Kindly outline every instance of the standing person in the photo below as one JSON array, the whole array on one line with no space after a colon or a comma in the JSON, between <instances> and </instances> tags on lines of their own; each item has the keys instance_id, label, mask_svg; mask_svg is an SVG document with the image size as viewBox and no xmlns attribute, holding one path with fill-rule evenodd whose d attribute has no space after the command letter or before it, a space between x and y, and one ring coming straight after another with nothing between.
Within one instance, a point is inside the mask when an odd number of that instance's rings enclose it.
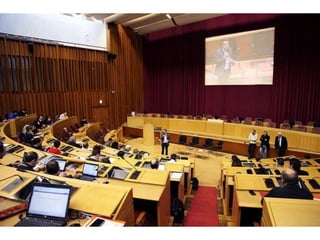
<instances>
[{"instance_id":1,"label":"standing person","mask_svg":"<svg viewBox=\"0 0 320 240\"><path fill-rule=\"evenodd\" d=\"M222 45L221 47L217 49L216 54L216 61L215 74L217 75L218 79L222 81L230 79L229 78L229 76L231 72L231 66L235 61L231 58L233 58L233 51L229 44L229 40L223 40Z\"/></svg>"},{"instance_id":2,"label":"standing person","mask_svg":"<svg viewBox=\"0 0 320 240\"><path fill-rule=\"evenodd\" d=\"M165 155L168 155L168 150L170 139L170 134L168 134L166 129L164 129L163 132L162 132L160 137L161 141L161 146L162 148L161 153L163 156L165 152Z\"/></svg>"},{"instance_id":3,"label":"standing person","mask_svg":"<svg viewBox=\"0 0 320 240\"><path fill-rule=\"evenodd\" d=\"M260 146L260 152L262 156L262 158L267 158L268 156L268 152L270 148L270 142L269 144L270 138L270 136L269 136L267 131L264 131L260 138L261 145Z\"/></svg>"},{"instance_id":4,"label":"standing person","mask_svg":"<svg viewBox=\"0 0 320 240\"><path fill-rule=\"evenodd\" d=\"M285 155L288 147L288 143L286 137L281 134L283 133L279 132L278 133L278 134L275 138L275 148L277 152L278 157L281 157Z\"/></svg>"},{"instance_id":5,"label":"standing person","mask_svg":"<svg viewBox=\"0 0 320 240\"><path fill-rule=\"evenodd\" d=\"M248 159L254 158L254 153L256 146L256 142L258 138L258 134L257 134L255 129L252 129L252 130L249 135L248 140L249 138L248 154Z\"/></svg>"}]
</instances>

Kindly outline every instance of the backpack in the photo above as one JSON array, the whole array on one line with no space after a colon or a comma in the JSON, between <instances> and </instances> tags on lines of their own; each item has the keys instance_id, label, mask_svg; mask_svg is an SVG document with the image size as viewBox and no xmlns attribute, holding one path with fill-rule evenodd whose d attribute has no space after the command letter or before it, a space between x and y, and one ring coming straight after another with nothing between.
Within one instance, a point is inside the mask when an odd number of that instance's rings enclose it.
<instances>
[{"instance_id":1,"label":"backpack","mask_svg":"<svg viewBox=\"0 0 320 240\"><path fill-rule=\"evenodd\" d=\"M194 190L198 190L199 180L198 179L194 177L194 178L191 179L192 185L192 189Z\"/></svg>"},{"instance_id":2,"label":"backpack","mask_svg":"<svg viewBox=\"0 0 320 240\"><path fill-rule=\"evenodd\" d=\"M173 223L180 224L184 221L184 205L182 201L179 199L177 198L173 200L171 204L171 216L175 217L174 218Z\"/></svg>"}]
</instances>

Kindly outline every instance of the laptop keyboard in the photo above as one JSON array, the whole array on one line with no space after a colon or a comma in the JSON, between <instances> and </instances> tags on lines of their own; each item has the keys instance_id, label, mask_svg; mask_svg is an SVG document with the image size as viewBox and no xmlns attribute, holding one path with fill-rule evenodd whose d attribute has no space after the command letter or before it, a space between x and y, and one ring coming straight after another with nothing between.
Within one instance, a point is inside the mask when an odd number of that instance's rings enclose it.
<instances>
[{"instance_id":1,"label":"laptop keyboard","mask_svg":"<svg viewBox=\"0 0 320 240\"><path fill-rule=\"evenodd\" d=\"M89 181L93 181L97 178L91 176L83 175L78 178L81 180Z\"/></svg>"},{"instance_id":2,"label":"laptop keyboard","mask_svg":"<svg viewBox=\"0 0 320 240\"><path fill-rule=\"evenodd\" d=\"M42 227L55 226L63 226L64 224L62 222L50 220L48 219L34 218L26 217L16 224L15 226L38 226Z\"/></svg>"}]
</instances>

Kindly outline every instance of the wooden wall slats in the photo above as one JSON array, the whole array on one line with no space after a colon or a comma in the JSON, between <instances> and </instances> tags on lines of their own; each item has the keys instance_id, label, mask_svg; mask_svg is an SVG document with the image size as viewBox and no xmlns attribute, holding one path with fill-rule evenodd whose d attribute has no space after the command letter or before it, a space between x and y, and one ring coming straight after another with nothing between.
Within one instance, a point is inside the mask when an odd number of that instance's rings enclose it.
<instances>
[{"instance_id":1,"label":"wooden wall slats","mask_svg":"<svg viewBox=\"0 0 320 240\"><path fill-rule=\"evenodd\" d=\"M114 25L108 28L110 32L110 52L116 54L116 59L109 61L107 52L39 43L32 43L33 52L30 47L26 41L4 38L0 38L0 65L0 114L7 113L13 110L20 110L24 108L29 112L47 115L54 117L58 114L67 111L70 116L85 116L90 122L93 108L99 105L99 99L103 100L103 105L107 106L110 115L107 128L115 129L125 122L127 114L132 111L143 112L143 72L142 49L142 38L131 31L119 25ZM13 63L16 67L11 67Z\"/></svg>"}]
</instances>

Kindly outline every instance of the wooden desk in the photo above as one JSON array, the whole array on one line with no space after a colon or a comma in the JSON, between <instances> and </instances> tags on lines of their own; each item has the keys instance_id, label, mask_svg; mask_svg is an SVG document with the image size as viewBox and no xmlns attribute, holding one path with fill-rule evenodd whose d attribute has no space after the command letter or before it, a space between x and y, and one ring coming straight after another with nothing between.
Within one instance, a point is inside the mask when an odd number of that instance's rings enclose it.
<instances>
[{"instance_id":1,"label":"wooden desk","mask_svg":"<svg viewBox=\"0 0 320 240\"><path fill-rule=\"evenodd\" d=\"M18 178L14 177L0 182L0 196L12 199L15 199L20 191L39 175L46 177L52 180L63 181L77 189L72 195L70 201L70 209L86 212L87 213L100 215L115 220L124 220L128 226L133 226L134 224L133 195L131 186L120 186L109 184L100 184L102 183L84 181L76 179L66 178L56 176L48 175L44 173L37 173L35 174L27 172L17 172L15 168L0 166L0 174L3 178L13 176L18 173L25 180L22 182L18 182L16 186L9 191L5 190L7 186L13 183Z\"/></svg>"},{"instance_id":2,"label":"wooden desk","mask_svg":"<svg viewBox=\"0 0 320 240\"><path fill-rule=\"evenodd\" d=\"M218 122L190 119L169 118L134 116L127 116L127 127L132 128L142 128L145 122L154 124L154 126L166 128L172 135L172 141L173 143L175 138L174 134L180 135L185 134L192 136L195 135L204 138L212 138L225 141L224 147L224 151L229 151L232 153L247 155L247 145L242 143L247 140L250 132L254 127L260 137L264 130L269 132L271 145L270 154L275 156L275 152L273 146L273 142L278 132L280 131L287 137L289 146L289 153L304 155L305 153L310 153L320 157L320 135L307 132L302 132L262 126L258 126L242 124L217 121ZM256 153L259 154L257 149Z\"/></svg>"},{"instance_id":3,"label":"wooden desk","mask_svg":"<svg viewBox=\"0 0 320 240\"><path fill-rule=\"evenodd\" d=\"M313 226L320 226L320 217L319 219L320 211L320 201L316 200L285 199L281 198L265 198L263 202L263 206L261 222L261 226L274 226L283 227L304 226L308 227Z\"/></svg>"}]
</instances>

